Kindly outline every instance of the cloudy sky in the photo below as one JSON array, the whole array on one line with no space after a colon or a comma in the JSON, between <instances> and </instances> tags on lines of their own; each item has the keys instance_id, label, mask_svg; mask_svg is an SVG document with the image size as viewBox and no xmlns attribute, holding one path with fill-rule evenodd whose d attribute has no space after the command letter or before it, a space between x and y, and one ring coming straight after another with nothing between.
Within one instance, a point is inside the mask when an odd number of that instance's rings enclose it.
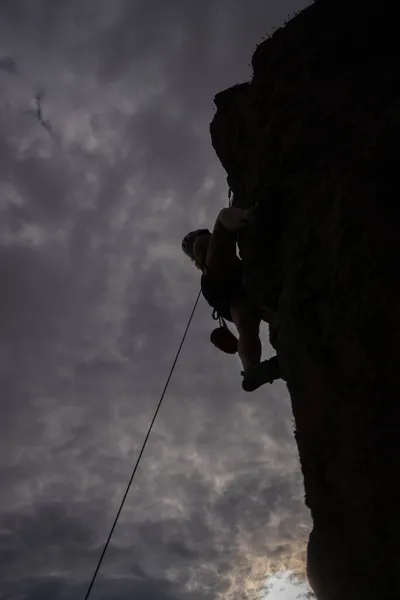
<instances>
[{"instance_id":1,"label":"cloudy sky","mask_svg":"<svg viewBox=\"0 0 400 600\"><path fill-rule=\"evenodd\" d=\"M218 210L227 204L226 176L210 145L209 124L214 114L214 94L251 76L250 61L257 44L292 13L311 3L299 0L2 0L0 10L0 278L1 389L0 408L0 600L83 600L85 594L167 376L198 291L198 274L180 252L181 237L192 228L212 225ZM290 583L290 573L301 573L310 519L303 503L303 486L293 434L293 422L286 388L282 381L251 394L242 393L238 358L219 353L207 339L214 325L205 301L201 300L163 405L91 596L95 600L293 600L307 589ZM35 96L41 94L42 124L36 116ZM265 357L273 354L263 330ZM283 573L267 579L276 568Z\"/></svg>"}]
</instances>

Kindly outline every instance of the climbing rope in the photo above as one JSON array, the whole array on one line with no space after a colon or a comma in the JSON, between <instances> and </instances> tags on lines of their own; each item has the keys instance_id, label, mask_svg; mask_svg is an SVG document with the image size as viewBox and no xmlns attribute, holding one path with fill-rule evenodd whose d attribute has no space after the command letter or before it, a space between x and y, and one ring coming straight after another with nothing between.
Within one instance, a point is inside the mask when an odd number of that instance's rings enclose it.
<instances>
[{"instance_id":1,"label":"climbing rope","mask_svg":"<svg viewBox=\"0 0 400 600\"><path fill-rule=\"evenodd\" d=\"M115 518L106 542L103 549L85 596L85 600L88 600L98 574L99 570L108 547L122 510L136 473L157 416L160 409L171 378L177 362L196 309L201 293L201 288L195 302L185 330L169 374L155 412L150 424L132 473Z\"/></svg>"}]
</instances>

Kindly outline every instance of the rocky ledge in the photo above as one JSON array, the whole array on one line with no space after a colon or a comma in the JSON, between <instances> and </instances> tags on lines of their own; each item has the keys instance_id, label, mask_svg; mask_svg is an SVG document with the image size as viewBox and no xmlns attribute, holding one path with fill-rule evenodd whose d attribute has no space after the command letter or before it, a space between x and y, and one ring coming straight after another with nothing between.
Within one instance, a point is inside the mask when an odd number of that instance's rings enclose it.
<instances>
[{"instance_id":1,"label":"rocky ledge","mask_svg":"<svg viewBox=\"0 0 400 600\"><path fill-rule=\"evenodd\" d=\"M211 125L212 144L228 176L235 206L257 206L257 221L252 229L241 234L239 245L244 264L244 282L251 296L278 313L276 348L291 398L296 427L295 433L304 477L306 499L314 524L308 547L308 574L319 600L359 600L400 598L400 486L398 482L400 459L400 282L399 271L400 243L398 175L400 41L392 3L355 0L318 0L257 47L252 60L253 79L216 95L217 111Z\"/></svg>"}]
</instances>

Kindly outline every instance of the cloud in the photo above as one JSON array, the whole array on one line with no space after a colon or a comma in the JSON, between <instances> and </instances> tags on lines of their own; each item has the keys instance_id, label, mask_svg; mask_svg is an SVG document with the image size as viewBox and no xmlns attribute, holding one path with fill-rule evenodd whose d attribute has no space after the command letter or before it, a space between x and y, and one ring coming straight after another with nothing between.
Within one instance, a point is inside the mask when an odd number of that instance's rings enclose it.
<instances>
[{"instance_id":1,"label":"cloud","mask_svg":"<svg viewBox=\"0 0 400 600\"><path fill-rule=\"evenodd\" d=\"M13 57L9 56L5 56L7 57L0 57L0 71L3 71L10 75L15 75L18 71L16 62Z\"/></svg>"},{"instance_id":2,"label":"cloud","mask_svg":"<svg viewBox=\"0 0 400 600\"><path fill-rule=\"evenodd\" d=\"M102 549L179 344L198 289L198 277L179 249L183 235L192 227L209 226L227 199L226 178L210 146L209 129L215 93L250 76L251 53L270 27L302 3L282 3L278 9L254 0L245 10L240 2L205 2L201 7L181 2L82 2L78 8L64 2L26 2L3 0L0 21L2 75L8 83L0 88L2 115L0 122L0 277L3 292L0 298L0 436L7 450L0 457L0 578L5 582L2 591L11 598L70 600L82 594ZM305 534L299 523L309 523L302 499L302 484L286 387L282 382L248 396L241 393L239 359L216 352L207 339L214 325L209 307L201 300L158 418L101 571L96 593L99 598L226 599L262 584L270 561L292 554L300 556ZM44 92L43 117L51 122L54 136L45 132L36 119L33 100L39 89ZM8 78L11 61L19 68ZM272 354L263 331L266 355Z\"/></svg>"}]
</instances>

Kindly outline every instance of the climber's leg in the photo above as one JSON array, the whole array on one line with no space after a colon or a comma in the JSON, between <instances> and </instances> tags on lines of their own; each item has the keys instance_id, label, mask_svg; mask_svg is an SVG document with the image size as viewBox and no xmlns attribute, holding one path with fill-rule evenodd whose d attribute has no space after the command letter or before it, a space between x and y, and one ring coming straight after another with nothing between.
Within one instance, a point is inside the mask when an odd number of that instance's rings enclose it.
<instances>
[{"instance_id":1,"label":"climber's leg","mask_svg":"<svg viewBox=\"0 0 400 600\"><path fill-rule=\"evenodd\" d=\"M249 305L244 297L242 297L233 301L230 306L230 310L233 321L238 331L239 336L238 347L238 353L243 366L244 371L255 365L260 363L262 350L261 343L259 336L260 318Z\"/></svg>"},{"instance_id":2,"label":"climber's leg","mask_svg":"<svg viewBox=\"0 0 400 600\"><path fill-rule=\"evenodd\" d=\"M266 383L270 383L282 377L277 355L260 363L262 351L261 342L259 337L260 317L249 305L245 299L241 298L231 303L230 309L231 315L239 334L238 351L243 367L243 377L242 388L248 392L254 391Z\"/></svg>"}]
</instances>

